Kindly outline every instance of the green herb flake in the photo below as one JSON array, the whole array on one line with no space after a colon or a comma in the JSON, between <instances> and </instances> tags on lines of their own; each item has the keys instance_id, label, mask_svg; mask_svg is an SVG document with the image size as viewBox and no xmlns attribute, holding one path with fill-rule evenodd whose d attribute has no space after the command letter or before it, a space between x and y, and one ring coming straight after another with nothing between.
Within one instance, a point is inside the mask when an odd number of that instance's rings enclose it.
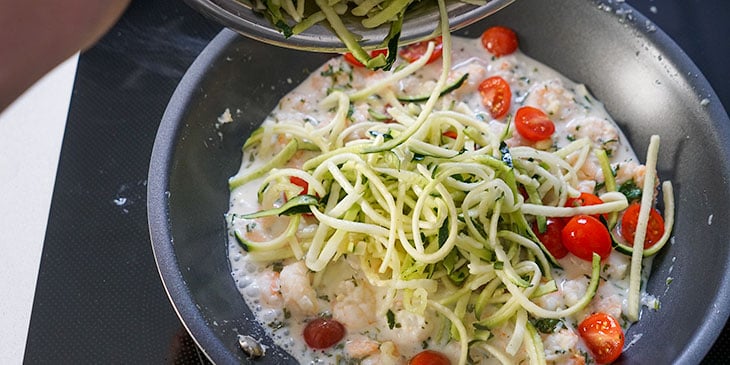
<instances>
[{"instance_id":1,"label":"green herb flake","mask_svg":"<svg viewBox=\"0 0 730 365\"><path fill-rule=\"evenodd\" d=\"M332 77L336 75L336 72L331 65L329 67L321 72L320 71L320 76L327 77Z\"/></svg>"},{"instance_id":2,"label":"green herb flake","mask_svg":"<svg viewBox=\"0 0 730 365\"><path fill-rule=\"evenodd\" d=\"M630 203L632 202L641 200L642 192L641 188L638 187L633 180L629 180L623 184L619 187L618 191L624 195Z\"/></svg>"},{"instance_id":3,"label":"green herb flake","mask_svg":"<svg viewBox=\"0 0 730 365\"><path fill-rule=\"evenodd\" d=\"M386 314L386 315L388 326L391 330L392 329L395 327L395 315L393 311L389 309Z\"/></svg>"},{"instance_id":4,"label":"green herb flake","mask_svg":"<svg viewBox=\"0 0 730 365\"><path fill-rule=\"evenodd\" d=\"M537 330L542 333L548 334L553 333L559 328L558 326L562 323L560 319L548 318L541 318L534 321L534 325Z\"/></svg>"}]
</instances>

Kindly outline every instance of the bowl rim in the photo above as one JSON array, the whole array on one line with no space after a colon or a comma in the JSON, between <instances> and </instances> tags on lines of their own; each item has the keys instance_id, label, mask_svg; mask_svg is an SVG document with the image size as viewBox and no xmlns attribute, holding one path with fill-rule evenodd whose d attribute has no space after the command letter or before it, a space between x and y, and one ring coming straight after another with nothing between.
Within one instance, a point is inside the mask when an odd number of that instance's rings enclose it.
<instances>
[{"instance_id":1,"label":"bowl rim","mask_svg":"<svg viewBox=\"0 0 730 365\"><path fill-rule=\"evenodd\" d=\"M249 1L231 0L183 0L197 11L219 23L243 35L265 43L277 46L308 51L343 53L349 51L339 40L333 41L333 31L322 23L318 23L301 33L286 38L277 30L270 26L267 19L251 10L250 5L245 5ZM449 17L449 26L452 31L472 24L502 9L516 0L489 0L485 5L479 6L456 0L447 0L446 6ZM406 13L403 28L399 39L401 44L407 44L432 38L439 33L439 27L435 26L439 18L435 16L420 17L410 16ZM380 27L372 29L368 29L354 23L350 25L358 28L354 33L363 37L359 44L366 48L372 48L381 45L388 32L387 28Z\"/></svg>"}]
</instances>

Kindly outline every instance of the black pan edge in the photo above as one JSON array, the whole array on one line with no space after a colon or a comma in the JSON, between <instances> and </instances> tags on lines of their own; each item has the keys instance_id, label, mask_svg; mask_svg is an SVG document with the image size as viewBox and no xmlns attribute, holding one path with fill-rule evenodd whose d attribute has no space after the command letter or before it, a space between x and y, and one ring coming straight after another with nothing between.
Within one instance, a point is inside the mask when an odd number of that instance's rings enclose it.
<instances>
[{"instance_id":1,"label":"black pan edge","mask_svg":"<svg viewBox=\"0 0 730 365\"><path fill-rule=\"evenodd\" d=\"M224 28L210 43L195 60L181 80L170 100L169 105L174 106L166 109L156 136L152 152L149 173L147 195L149 229L153 251L158 270L169 299L182 323L198 346L209 359L219 364L239 364L238 359L219 356L228 353L227 348L211 330L207 322L200 312L181 274L179 264L175 254L173 237L171 237L168 211L169 185L169 173L172 167L175 145L181 129L179 124L187 110L179 106L187 105L187 100L196 93L197 86L204 77L210 61L216 58L239 35Z\"/></svg>"},{"instance_id":2,"label":"black pan edge","mask_svg":"<svg viewBox=\"0 0 730 365\"><path fill-rule=\"evenodd\" d=\"M673 77L689 85L697 95L694 107L704 108L711 120L715 121L715 137L723 142L719 147L726 158L730 156L730 119L720 100L708 81L699 69L686 53L664 31L657 27L653 27L651 21L628 4L621 4L616 7L625 11L615 11L617 19L622 22L627 22L625 14L631 14L633 19L628 22L644 44L651 44L660 53L668 56L661 59L667 66L667 72L679 70ZM723 268L723 274L719 284L719 289L713 298L708 298L709 302L714 303L713 310L707 312L703 319L692 340L675 360L674 364L699 364L710 350L725 326L730 316L730 264ZM726 164L721 167L723 176L730 174L730 167ZM720 188L728 189L727 182L725 186ZM703 105L708 100L709 104Z\"/></svg>"}]
</instances>

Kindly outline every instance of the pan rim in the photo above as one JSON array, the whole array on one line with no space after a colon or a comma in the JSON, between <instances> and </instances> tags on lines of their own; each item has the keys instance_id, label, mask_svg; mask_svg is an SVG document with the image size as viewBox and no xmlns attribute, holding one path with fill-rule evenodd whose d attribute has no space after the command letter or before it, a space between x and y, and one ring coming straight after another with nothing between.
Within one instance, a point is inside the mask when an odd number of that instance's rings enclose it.
<instances>
[{"instance_id":1,"label":"pan rim","mask_svg":"<svg viewBox=\"0 0 730 365\"><path fill-rule=\"evenodd\" d=\"M210 62L218 57L239 35L228 29L223 29L209 43L191 65L176 88L163 115L153 146L148 174L147 199L148 225L154 258L164 288L171 304L182 324L198 347L208 359L217 363L238 364L237 360L232 357L216 356L228 352L225 345L213 333L198 309L184 280L173 248L174 240L171 235L168 211L169 203L169 175L174 159L175 142L181 131L179 122L185 114L186 108L169 107L185 105L195 93L198 85L205 77Z\"/></svg>"}]
</instances>

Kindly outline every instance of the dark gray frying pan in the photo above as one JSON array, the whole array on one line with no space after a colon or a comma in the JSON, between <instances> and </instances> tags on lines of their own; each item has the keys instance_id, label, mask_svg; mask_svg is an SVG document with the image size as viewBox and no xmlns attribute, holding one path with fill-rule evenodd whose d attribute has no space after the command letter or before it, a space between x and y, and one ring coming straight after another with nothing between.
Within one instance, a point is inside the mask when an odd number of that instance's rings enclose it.
<instances>
[{"instance_id":1,"label":"dark gray frying pan","mask_svg":"<svg viewBox=\"0 0 730 365\"><path fill-rule=\"evenodd\" d=\"M646 31L645 18L633 11L633 20L601 9L591 0L520 0L496 15L466 30L466 35L477 36L489 25L500 24L512 27L519 35L523 51L577 81L586 83L617 120L637 151L645 151L651 133L663 137L659 167L661 178L673 180L678 204L674 243L656 257L648 292L657 294L662 303L660 311L644 310L642 320L628 331L627 342L643 334L620 358L620 363L699 363L723 328L730 309L730 217L729 213L730 137L728 117L705 78L681 50L661 31ZM276 48L224 31L203 51L182 80L168 106L155 143L149 177L148 212L154 252L163 282L182 321L208 357L219 364L248 362L238 345L237 334L264 337L233 283L226 253L226 224L223 216L228 208L227 178L239 169L242 143L284 94L330 56ZM280 350L271 347L260 364L279 364L291 359ZM217 126L216 119L228 107L235 122ZM613 4L625 10L629 6Z\"/></svg>"}]
</instances>

